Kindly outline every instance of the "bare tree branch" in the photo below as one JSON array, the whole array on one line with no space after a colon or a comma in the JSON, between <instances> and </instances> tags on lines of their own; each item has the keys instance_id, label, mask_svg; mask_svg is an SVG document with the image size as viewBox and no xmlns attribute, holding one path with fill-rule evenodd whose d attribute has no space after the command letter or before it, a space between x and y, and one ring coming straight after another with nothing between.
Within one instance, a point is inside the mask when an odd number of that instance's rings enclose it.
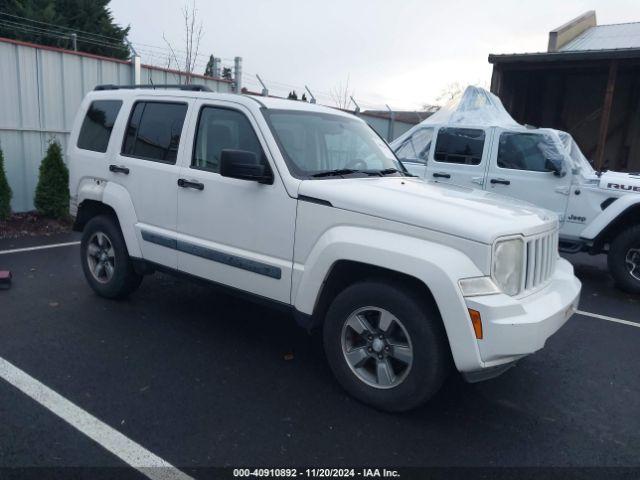
<instances>
[{"instance_id":1,"label":"bare tree branch","mask_svg":"<svg viewBox=\"0 0 640 480\"><path fill-rule=\"evenodd\" d=\"M342 82L331 88L329 93L332 100L336 106L341 109L346 110L351 102L351 97L356 93L349 87L350 80L349 74L346 79L344 86Z\"/></svg>"},{"instance_id":2,"label":"bare tree branch","mask_svg":"<svg viewBox=\"0 0 640 480\"><path fill-rule=\"evenodd\" d=\"M187 4L183 7L182 12L184 21L185 43L185 48L183 61L179 61L175 50L163 33L163 38L171 53L171 58L169 58L169 65L173 60L179 72L185 74L185 84L191 84L192 76L196 66L201 41L204 34L204 30L202 22L198 20L198 11L196 7L195 0L194 0L190 8ZM184 70L179 66L184 65Z\"/></svg>"}]
</instances>

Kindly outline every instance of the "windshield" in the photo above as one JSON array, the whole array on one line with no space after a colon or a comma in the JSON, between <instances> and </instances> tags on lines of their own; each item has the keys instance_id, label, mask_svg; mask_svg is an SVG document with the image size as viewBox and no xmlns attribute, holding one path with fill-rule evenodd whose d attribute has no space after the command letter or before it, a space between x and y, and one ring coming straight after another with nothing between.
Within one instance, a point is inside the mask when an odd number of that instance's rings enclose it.
<instances>
[{"instance_id":1,"label":"windshield","mask_svg":"<svg viewBox=\"0 0 640 480\"><path fill-rule=\"evenodd\" d=\"M263 110L291 173L298 178L320 178L329 172L338 175L400 174L403 169L389 147L376 133L360 120L343 116L309 111Z\"/></svg>"}]
</instances>

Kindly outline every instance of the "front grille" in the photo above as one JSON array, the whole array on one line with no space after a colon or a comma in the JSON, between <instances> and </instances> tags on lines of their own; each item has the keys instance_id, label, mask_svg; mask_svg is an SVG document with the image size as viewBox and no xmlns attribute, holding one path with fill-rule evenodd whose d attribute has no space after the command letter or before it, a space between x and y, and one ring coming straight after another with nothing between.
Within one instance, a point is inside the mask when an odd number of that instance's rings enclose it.
<instances>
[{"instance_id":1,"label":"front grille","mask_svg":"<svg viewBox=\"0 0 640 480\"><path fill-rule=\"evenodd\" d=\"M558 230L531 237L526 238L526 266L524 278L524 290L528 290L535 289L549 280L554 273L558 256L558 245L559 239Z\"/></svg>"}]
</instances>

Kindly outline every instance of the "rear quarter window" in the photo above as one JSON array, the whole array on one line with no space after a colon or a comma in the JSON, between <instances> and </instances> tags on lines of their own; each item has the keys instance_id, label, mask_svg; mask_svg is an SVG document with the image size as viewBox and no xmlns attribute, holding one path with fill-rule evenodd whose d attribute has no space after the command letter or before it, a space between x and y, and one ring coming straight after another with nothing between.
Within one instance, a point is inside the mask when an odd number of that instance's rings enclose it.
<instances>
[{"instance_id":1,"label":"rear quarter window","mask_svg":"<svg viewBox=\"0 0 640 480\"><path fill-rule=\"evenodd\" d=\"M106 152L113 128L115 122L122 105L122 101L118 100L101 100L92 102L85 116L78 138L77 147L81 149L102 153Z\"/></svg>"}]
</instances>

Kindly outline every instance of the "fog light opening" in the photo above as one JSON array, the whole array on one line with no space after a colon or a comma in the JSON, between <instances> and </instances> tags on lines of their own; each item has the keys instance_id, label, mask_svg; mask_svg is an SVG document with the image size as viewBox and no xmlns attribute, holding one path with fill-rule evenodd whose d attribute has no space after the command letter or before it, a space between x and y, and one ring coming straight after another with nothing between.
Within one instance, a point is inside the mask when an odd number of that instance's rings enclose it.
<instances>
[{"instance_id":1,"label":"fog light opening","mask_svg":"<svg viewBox=\"0 0 640 480\"><path fill-rule=\"evenodd\" d=\"M483 339L483 331L481 315L477 310L472 309L468 309L473 328L475 333L476 339Z\"/></svg>"}]
</instances>

